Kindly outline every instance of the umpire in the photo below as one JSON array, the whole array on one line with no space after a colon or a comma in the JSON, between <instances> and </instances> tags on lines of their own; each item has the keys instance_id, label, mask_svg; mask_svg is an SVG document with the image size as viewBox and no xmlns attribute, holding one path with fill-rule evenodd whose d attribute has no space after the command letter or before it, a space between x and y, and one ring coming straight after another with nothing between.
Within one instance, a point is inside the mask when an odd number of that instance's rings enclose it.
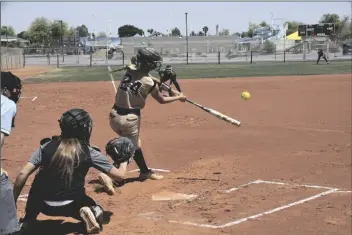
<instances>
[{"instance_id":1,"label":"umpire","mask_svg":"<svg viewBox=\"0 0 352 235\"><path fill-rule=\"evenodd\" d=\"M322 57L324 60L325 60L327 64L329 64L328 59L327 61L326 55L323 51L322 49L319 49L317 53L318 53L317 65Z\"/></svg>"}]
</instances>

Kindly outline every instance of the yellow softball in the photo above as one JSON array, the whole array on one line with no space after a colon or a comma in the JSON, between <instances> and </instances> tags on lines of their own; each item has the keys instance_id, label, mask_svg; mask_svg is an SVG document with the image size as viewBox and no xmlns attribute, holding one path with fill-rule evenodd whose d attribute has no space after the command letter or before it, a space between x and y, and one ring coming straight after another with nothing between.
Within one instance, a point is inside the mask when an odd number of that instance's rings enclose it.
<instances>
[{"instance_id":1,"label":"yellow softball","mask_svg":"<svg viewBox=\"0 0 352 235\"><path fill-rule=\"evenodd\" d=\"M250 99L251 96L249 92L248 91L244 91L244 93L243 91L241 95L242 99L246 100Z\"/></svg>"}]
</instances>

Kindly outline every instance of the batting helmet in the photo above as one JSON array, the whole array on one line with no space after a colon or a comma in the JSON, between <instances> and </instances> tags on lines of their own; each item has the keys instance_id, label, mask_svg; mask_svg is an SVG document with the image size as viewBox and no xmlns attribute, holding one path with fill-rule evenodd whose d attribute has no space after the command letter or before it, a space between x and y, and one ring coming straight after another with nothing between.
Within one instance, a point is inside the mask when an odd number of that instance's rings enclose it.
<instances>
[{"instance_id":1,"label":"batting helmet","mask_svg":"<svg viewBox=\"0 0 352 235\"><path fill-rule=\"evenodd\" d=\"M80 140L84 141L89 144L89 140L91 135L92 129L92 120L90 116L86 111L82 109L75 108L69 110L64 113L63 114L59 120L61 132L61 138L76 138Z\"/></svg>"},{"instance_id":2,"label":"batting helmet","mask_svg":"<svg viewBox=\"0 0 352 235\"><path fill-rule=\"evenodd\" d=\"M111 140L107 143L105 148L106 152L106 154L110 156L114 162L115 166L127 161L129 163L132 158L134 155L136 149L133 143L129 138L123 137L119 137Z\"/></svg>"},{"instance_id":3,"label":"batting helmet","mask_svg":"<svg viewBox=\"0 0 352 235\"><path fill-rule=\"evenodd\" d=\"M21 91L22 87L21 80L16 76L10 72L1 72L1 85L2 93L5 88L9 91L9 99L13 100L16 104L17 103L21 95Z\"/></svg>"},{"instance_id":4,"label":"batting helmet","mask_svg":"<svg viewBox=\"0 0 352 235\"><path fill-rule=\"evenodd\" d=\"M142 65L146 66L150 70L159 70L162 64L163 60L161 56L155 49L151 48L142 48L138 50L136 57L136 63L138 68Z\"/></svg>"}]
</instances>

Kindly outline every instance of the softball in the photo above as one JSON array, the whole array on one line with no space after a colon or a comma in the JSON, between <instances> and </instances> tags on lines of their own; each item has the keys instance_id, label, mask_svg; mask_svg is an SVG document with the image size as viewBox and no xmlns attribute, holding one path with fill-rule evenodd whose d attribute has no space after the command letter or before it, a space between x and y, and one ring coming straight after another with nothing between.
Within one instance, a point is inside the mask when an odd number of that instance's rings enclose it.
<instances>
[{"instance_id":1,"label":"softball","mask_svg":"<svg viewBox=\"0 0 352 235\"><path fill-rule=\"evenodd\" d=\"M243 91L245 92L242 92L241 96L243 100L247 100L250 99L251 96L249 92L247 91Z\"/></svg>"}]
</instances>

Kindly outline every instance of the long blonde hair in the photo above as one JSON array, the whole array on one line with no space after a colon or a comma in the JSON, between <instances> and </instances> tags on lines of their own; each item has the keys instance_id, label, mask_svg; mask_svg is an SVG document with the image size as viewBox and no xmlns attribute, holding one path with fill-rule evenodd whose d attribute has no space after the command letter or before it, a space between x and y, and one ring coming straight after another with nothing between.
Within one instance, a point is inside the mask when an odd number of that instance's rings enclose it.
<instances>
[{"instance_id":1,"label":"long blonde hair","mask_svg":"<svg viewBox=\"0 0 352 235\"><path fill-rule=\"evenodd\" d=\"M79 139L75 138L69 138L67 139L61 139L58 147L53 157L49 166L51 168L59 171L60 175L65 182L65 186L70 186L71 183L74 170L79 164L80 160L80 154L83 152L81 143L80 143Z\"/></svg>"}]
</instances>

